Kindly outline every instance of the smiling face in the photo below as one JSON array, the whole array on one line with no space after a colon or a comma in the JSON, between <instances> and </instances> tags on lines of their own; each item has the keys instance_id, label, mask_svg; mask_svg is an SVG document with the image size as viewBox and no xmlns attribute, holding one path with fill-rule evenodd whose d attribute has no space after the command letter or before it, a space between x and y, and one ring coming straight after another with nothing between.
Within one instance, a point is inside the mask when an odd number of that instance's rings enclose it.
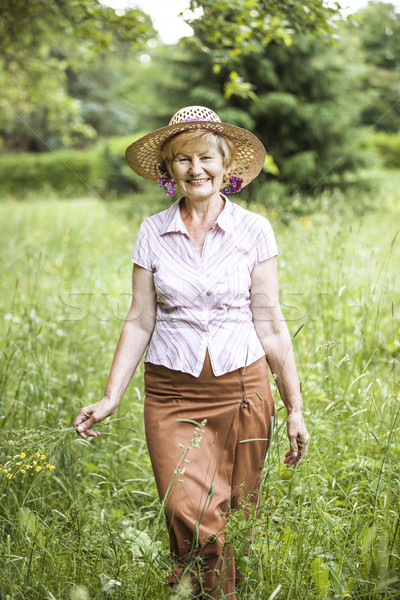
<instances>
[{"instance_id":1,"label":"smiling face","mask_svg":"<svg viewBox=\"0 0 400 600\"><path fill-rule=\"evenodd\" d=\"M167 142L162 151L162 155L168 170L174 178L181 193L187 198L193 200L205 200L212 197L219 197L219 192L224 186L224 178L229 171L235 151L233 144L226 138L205 130L196 130L182 133L176 136Z\"/></svg>"},{"instance_id":2,"label":"smiling face","mask_svg":"<svg viewBox=\"0 0 400 600\"><path fill-rule=\"evenodd\" d=\"M181 193L186 197L194 200L199 199L203 200L215 196L219 196L219 191L223 186L224 171L223 158L214 148L209 148L199 152L188 152L183 150L174 158L171 166L172 170L172 174Z\"/></svg>"}]
</instances>

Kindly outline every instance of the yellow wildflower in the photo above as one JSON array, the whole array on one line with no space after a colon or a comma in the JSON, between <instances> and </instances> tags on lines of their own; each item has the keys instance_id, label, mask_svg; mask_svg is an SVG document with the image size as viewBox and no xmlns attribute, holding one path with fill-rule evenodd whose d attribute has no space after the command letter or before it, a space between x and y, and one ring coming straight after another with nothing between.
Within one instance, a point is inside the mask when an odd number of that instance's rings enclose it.
<instances>
[{"instance_id":1,"label":"yellow wildflower","mask_svg":"<svg viewBox=\"0 0 400 600\"><path fill-rule=\"evenodd\" d=\"M40 472L38 471L42 470L42 466L37 466L36 469L36 471Z\"/></svg>"},{"instance_id":2,"label":"yellow wildflower","mask_svg":"<svg viewBox=\"0 0 400 600\"><path fill-rule=\"evenodd\" d=\"M7 476L10 480L11 478L12 480L13 476L12 474L8 474Z\"/></svg>"},{"instance_id":3,"label":"yellow wildflower","mask_svg":"<svg viewBox=\"0 0 400 600\"><path fill-rule=\"evenodd\" d=\"M36 465L37 463L37 461L32 461L33 465Z\"/></svg>"},{"instance_id":4,"label":"yellow wildflower","mask_svg":"<svg viewBox=\"0 0 400 600\"><path fill-rule=\"evenodd\" d=\"M24 474L27 472L23 469L22 469L19 471L23 474Z\"/></svg>"},{"instance_id":5,"label":"yellow wildflower","mask_svg":"<svg viewBox=\"0 0 400 600\"><path fill-rule=\"evenodd\" d=\"M9 444L12 445L14 444L14 441L10 440L9 439Z\"/></svg>"},{"instance_id":6,"label":"yellow wildflower","mask_svg":"<svg viewBox=\"0 0 400 600\"><path fill-rule=\"evenodd\" d=\"M21 453L20 456L20 458L22 458L26 457L26 453Z\"/></svg>"},{"instance_id":7,"label":"yellow wildflower","mask_svg":"<svg viewBox=\"0 0 400 600\"><path fill-rule=\"evenodd\" d=\"M55 469L56 467L54 465L50 465L49 468L51 471Z\"/></svg>"},{"instance_id":8,"label":"yellow wildflower","mask_svg":"<svg viewBox=\"0 0 400 600\"><path fill-rule=\"evenodd\" d=\"M5 468L4 467L3 472L7 474L8 472L9 471Z\"/></svg>"},{"instance_id":9,"label":"yellow wildflower","mask_svg":"<svg viewBox=\"0 0 400 600\"><path fill-rule=\"evenodd\" d=\"M21 462L17 462L16 465L18 466L22 465L22 462L20 461Z\"/></svg>"},{"instance_id":10,"label":"yellow wildflower","mask_svg":"<svg viewBox=\"0 0 400 600\"><path fill-rule=\"evenodd\" d=\"M37 452L34 454L38 457L39 457L42 455L38 452Z\"/></svg>"},{"instance_id":11,"label":"yellow wildflower","mask_svg":"<svg viewBox=\"0 0 400 600\"><path fill-rule=\"evenodd\" d=\"M41 460L45 460L46 458L46 456L44 455L42 455L40 456Z\"/></svg>"}]
</instances>

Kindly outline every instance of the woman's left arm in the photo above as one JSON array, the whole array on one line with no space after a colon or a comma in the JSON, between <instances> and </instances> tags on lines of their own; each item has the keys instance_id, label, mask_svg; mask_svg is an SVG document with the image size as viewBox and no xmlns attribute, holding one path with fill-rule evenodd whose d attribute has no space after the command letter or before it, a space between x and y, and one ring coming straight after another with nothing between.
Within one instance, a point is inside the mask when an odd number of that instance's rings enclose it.
<instances>
[{"instance_id":1,"label":"woman's left arm","mask_svg":"<svg viewBox=\"0 0 400 600\"><path fill-rule=\"evenodd\" d=\"M269 366L276 381L279 393L286 407L288 415L287 426L287 432L290 444L290 450L286 453L284 461L286 465L296 467L302 460L307 453L307 449L310 437L307 431L302 412L303 406L290 335L280 307L279 298L279 289L276 256L258 264L252 271L251 296L251 307L255 328L266 355Z\"/></svg>"}]
</instances>

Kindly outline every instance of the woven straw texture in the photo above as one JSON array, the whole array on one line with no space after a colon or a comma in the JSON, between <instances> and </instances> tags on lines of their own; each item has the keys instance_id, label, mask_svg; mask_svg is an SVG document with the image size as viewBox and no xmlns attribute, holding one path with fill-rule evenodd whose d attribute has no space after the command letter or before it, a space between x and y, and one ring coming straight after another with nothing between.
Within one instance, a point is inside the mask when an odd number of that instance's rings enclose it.
<instances>
[{"instance_id":1,"label":"woven straw texture","mask_svg":"<svg viewBox=\"0 0 400 600\"><path fill-rule=\"evenodd\" d=\"M227 175L226 179L233 175L243 180L242 188L258 175L264 163L265 157L265 149L259 139L247 130L228 124L222 123L216 113L205 107L192 106L183 108L173 116L168 126L156 130L137 140L127 148L125 155L128 165L138 174L146 179L155 180L160 177L160 167L162 163L160 156L160 151L167 139L185 131L196 129L206 129L223 135L230 139L237 149L231 170Z\"/></svg>"}]
</instances>

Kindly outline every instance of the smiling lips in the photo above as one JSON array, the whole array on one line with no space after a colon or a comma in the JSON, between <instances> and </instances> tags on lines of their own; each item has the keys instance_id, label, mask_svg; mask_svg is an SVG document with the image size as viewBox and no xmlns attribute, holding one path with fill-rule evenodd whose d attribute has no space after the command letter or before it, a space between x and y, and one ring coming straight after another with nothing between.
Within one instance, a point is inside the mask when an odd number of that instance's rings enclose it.
<instances>
[{"instance_id":1,"label":"smiling lips","mask_svg":"<svg viewBox=\"0 0 400 600\"><path fill-rule=\"evenodd\" d=\"M193 184L201 184L209 180L211 178L205 178L201 179L198 179L188 180L188 183Z\"/></svg>"}]
</instances>

